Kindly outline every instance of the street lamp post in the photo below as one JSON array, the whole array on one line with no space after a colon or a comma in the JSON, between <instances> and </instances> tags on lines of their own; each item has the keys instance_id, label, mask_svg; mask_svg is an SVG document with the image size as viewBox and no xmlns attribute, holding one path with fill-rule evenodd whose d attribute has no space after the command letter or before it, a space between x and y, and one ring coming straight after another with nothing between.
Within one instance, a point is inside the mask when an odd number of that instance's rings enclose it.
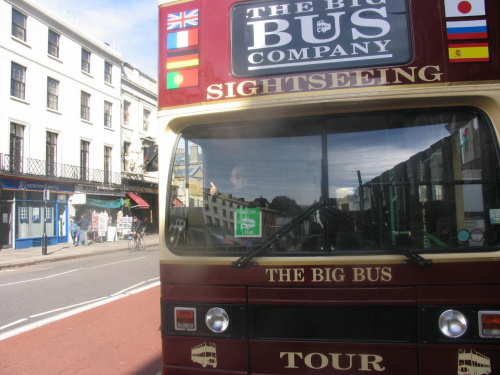
<instances>
[{"instance_id":1,"label":"street lamp post","mask_svg":"<svg viewBox=\"0 0 500 375\"><path fill-rule=\"evenodd\" d=\"M50 199L50 190L46 189L44 189L43 196L44 204L43 221L43 225L42 246L42 255L47 255L47 235L46 230L47 214L46 216L47 210L47 200Z\"/></svg>"}]
</instances>

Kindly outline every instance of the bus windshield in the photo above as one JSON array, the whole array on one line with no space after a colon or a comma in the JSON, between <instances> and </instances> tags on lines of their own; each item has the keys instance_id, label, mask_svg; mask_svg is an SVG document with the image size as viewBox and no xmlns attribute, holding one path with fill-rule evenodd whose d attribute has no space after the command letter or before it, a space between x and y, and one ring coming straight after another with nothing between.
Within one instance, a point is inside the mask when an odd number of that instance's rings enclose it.
<instances>
[{"instance_id":1,"label":"bus windshield","mask_svg":"<svg viewBox=\"0 0 500 375\"><path fill-rule=\"evenodd\" d=\"M485 251L497 245L496 225L500 224L498 184L499 168L491 127L484 115L470 108L405 111L347 115L327 115L296 118L284 118L191 126L183 131L176 146L170 175L168 232L166 236L170 249L181 256L199 253L217 255L240 255L269 241L264 252L268 255L303 255L390 253L402 248L423 252L470 251L471 247Z\"/></svg>"}]
</instances>

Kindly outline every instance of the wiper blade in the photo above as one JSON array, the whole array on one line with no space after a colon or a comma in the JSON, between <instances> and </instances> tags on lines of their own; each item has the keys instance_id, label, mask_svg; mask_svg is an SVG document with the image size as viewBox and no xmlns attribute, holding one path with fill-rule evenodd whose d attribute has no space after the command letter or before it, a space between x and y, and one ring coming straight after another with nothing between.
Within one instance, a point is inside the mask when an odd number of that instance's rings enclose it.
<instances>
[{"instance_id":1,"label":"wiper blade","mask_svg":"<svg viewBox=\"0 0 500 375\"><path fill-rule=\"evenodd\" d=\"M419 254L414 252L408 248L394 243L375 232L361 222L355 220L345 213L337 208L321 202L319 202L312 205L310 208L299 215L279 230L267 240L245 255L232 262L232 266L236 268L244 268L251 260L264 251L299 224L315 212L325 206L328 211L351 223L363 228L364 229L375 237L399 250L399 253L403 255L416 264L420 266L430 265L432 261L423 257Z\"/></svg>"},{"instance_id":2,"label":"wiper blade","mask_svg":"<svg viewBox=\"0 0 500 375\"><path fill-rule=\"evenodd\" d=\"M232 262L232 266L236 268L242 268L246 266L251 260L277 241L284 235L286 234L308 217L323 206L323 202L319 202L314 204L307 210L302 213L296 217L271 236L269 239L258 246L247 254Z\"/></svg>"},{"instance_id":3,"label":"wiper blade","mask_svg":"<svg viewBox=\"0 0 500 375\"><path fill-rule=\"evenodd\" d=\"M397 244L385 238L378 233L374 231L361 222L353 219L348 215L342 211L335 207L328 206L327 207L328 211L348 221L352 224L363 228L366 232L371 234L374 237L384 242L389 244L397 249L400 253L419 266L423 266L431 264L433 262L429 259L425 259L419 254L412 251L408 248Z\"/></svg>"}]
</instances>

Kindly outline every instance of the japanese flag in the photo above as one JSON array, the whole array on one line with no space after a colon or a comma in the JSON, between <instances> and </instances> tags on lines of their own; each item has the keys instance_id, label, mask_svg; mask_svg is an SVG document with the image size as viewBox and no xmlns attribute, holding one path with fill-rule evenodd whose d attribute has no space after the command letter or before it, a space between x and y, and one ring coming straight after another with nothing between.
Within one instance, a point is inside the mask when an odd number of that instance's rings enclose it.
<instances>
[{"instance_id":1,"label":"japanese flag","mask_svg":"<svg viewBox=\"0 0 500 375\"><path fill-rule=\"evenodd\" d=\"M446 17L462 17L477 16L481 16L485 15L485 0L445 0L445 13Z\"/></svg>"}]
</instances>

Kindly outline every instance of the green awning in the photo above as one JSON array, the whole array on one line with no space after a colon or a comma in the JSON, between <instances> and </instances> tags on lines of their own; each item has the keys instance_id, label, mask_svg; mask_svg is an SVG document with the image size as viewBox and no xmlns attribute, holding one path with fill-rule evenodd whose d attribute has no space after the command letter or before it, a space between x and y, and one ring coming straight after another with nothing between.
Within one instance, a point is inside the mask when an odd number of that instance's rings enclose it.
<instances>
[{"instance_id":1,"label":"green awning","mask_svg":"<svg viewBox=\"0 0 500 375\"><path fill-rule=\"evenodd\" d=\"M119 208L123 206L126 203L124 199L121 198L116 200L109 200L89 199L87 198L86 204L90 206L104 208L110 208L108 209L115 208Z\"/></svg>"}]
</instances>

